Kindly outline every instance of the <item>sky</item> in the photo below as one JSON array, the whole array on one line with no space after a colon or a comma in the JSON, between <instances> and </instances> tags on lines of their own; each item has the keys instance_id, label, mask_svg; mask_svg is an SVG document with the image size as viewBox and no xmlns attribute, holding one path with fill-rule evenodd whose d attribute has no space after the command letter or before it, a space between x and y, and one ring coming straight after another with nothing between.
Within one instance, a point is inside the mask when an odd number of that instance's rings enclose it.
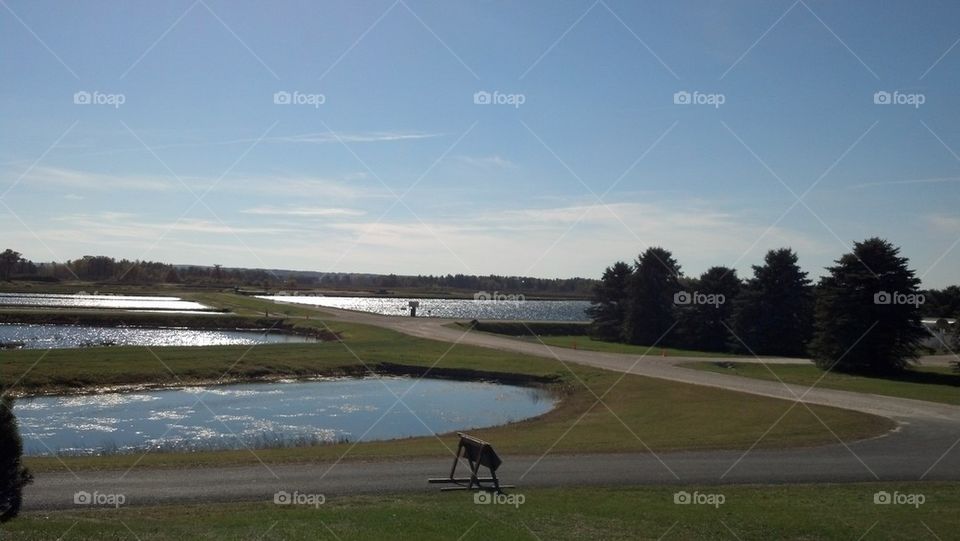
<instances>
[{"instance_id":1,"label":"sky","mask_svg":"<svg viewBox=\"0 0 960 541\"><path fill-rule=\"evenodd\" d=\"M881 236L900 246L926 288L955 284L960 263L960 4L952 1L902 2L787 0L727 2L369 0L328 2L195 0L160 2L65 2L0 0L0 246L13 248L35 261L57 261L95 254L187 264L404 274L499 274L550 277L597 277L616 260L631 261L649 245L670 249L688 276L716 265L734 266L744 277L769 249L791 246L812 278L865 237Z\"/></svg>"}]
</instances>

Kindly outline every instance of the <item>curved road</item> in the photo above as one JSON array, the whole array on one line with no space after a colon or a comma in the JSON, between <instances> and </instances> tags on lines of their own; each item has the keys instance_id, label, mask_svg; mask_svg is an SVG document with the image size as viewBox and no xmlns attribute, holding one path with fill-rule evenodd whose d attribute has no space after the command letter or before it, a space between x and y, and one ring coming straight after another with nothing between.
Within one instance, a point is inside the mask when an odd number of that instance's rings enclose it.
<instances>
[{"instance_id":1,"label":"curved road","mask_svg":"<svg viewBox=\"0 0 960 541\"><path fill-rule=\"evenodd\" d=\"M960 480L960 407L914 400L792 385L682 368L678 364L703 358L646 357L549 347L537 343L476 332L467 333L443 326L454 320L393 317L323 308L337 319L389 328L412 336L540 356L622 372L790 400L844 408L888 417L899 422L897 430L878 438L802 449L675 452L668 453L520 456L508 456L500 471L501 480L521 487L595 485L763 483ZM352 461L336 464L272 465L174 470L136 469L130 472L112 471L38 474L26 493L25 509L73 508L77 491L124 494L127 505L245 500L271 501L277 491L324 494L328 498L352 494L438 490L425 483L425 478L449 472L450 458L361 463ZM770 363L798 362L794 359L763 359Z\"/></svg>"}]
</instances>

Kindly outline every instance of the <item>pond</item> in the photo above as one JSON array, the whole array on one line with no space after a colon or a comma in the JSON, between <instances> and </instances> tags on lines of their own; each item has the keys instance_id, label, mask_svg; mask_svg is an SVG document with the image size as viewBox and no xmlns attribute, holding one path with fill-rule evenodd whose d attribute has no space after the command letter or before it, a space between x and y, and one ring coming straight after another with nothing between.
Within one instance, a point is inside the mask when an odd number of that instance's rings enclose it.
<instances>
[{"instance_id":1,"label":"pond","mask_svg":"<svg viewBox=\"0 0 960 541\"><path fill-rule=\"evenodd\" d=\"M210 330L178 328L105 327L76 325L20 324L0 324L0 348L46 349L53 348L73 348L108 345L157 346L206 346L317 342L315 338L304 336L254 330Z\"/></svg>"},{"instance_id":2,"label":"pond","mask_svg":"<svg viewBox=\"0 0 960 541\"><path fill-rule=\"evenodd\" d=\"M48 294L26 293L0 293L0 305L51 308L82 308L125 309L145 311L179 311L185 313L192 313L210 311L209 307L193 301L185 301L177 297L155 296L92 295L84 294Z\"/></svg>"},{"instance_id":3,"label":"pond","mask_svg":"<svg viewBox=\"0 0 960 541\"><path fill-rule=\"evenodd\" d=\"M418 317L431 317L485 320L568 321L585 321L590 319L585 312L590 305L590 301L572 300L498 300L407 298L355 297L311 296L262 296L261 298L276 301L352 310L388 315L409 316L409 301L419 301Z\"/></svg>"},{"instance_id":4,"label":"pond","mask_svg":"<svg viewBox=\"0 0 960 541\"><path fill-rule=\"evenodd\" d=\"M180 451L253 448L380 440L429 435L504 424L540 415L554 408L555 399L544 389L487 383L400 377L372 377L179 388L166 390L90 395L19 398L14 407L27 455L80 455L158 450Z\"/></svg>"}]
</instances>

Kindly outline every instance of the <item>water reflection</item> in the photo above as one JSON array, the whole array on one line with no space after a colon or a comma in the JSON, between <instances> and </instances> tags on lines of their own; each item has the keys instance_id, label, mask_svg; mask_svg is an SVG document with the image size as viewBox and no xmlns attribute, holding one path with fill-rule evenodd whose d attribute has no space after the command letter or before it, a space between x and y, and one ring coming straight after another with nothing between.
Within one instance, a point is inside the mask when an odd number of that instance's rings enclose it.
<instances>
[{"instance_id":1,"label":"water reflection","mask_svg":"<svg viewBox=\"0 0 960 541\"><path fill-rule=\"evenodd\" d=\"M460 299L392 298L353 297L300 296L263 296L259 298L277 301L361 311L387 315L409 315L409 301L419 301L417 315L421 317L435 317L465 319L516 320L539 321L584 321L589 319L585 311L590 305L590 301L566 300L486 300Z\"/></svg>"},{"instance_id":2,"label":"water reflection","mask_svg":"<svg viewBox=\"0 0 960 541\"><path fill-rule=\"evenodd\" d=\"M0 348L32 349L69 348L116 345L155 346L196 346L249 345L273 343L294 343L313 342L317 339L303 336L252 330L210 330L175 328L104 327L76 325L0 324Z\"/></svg>"},{"instance_id":3,"label":"water reflection","mask_svg":"<svg viewBox=\"0 0 960 541\"><path fill-rule=\"evenodd\" d=\"M187 388L160 391L63 397L36 397L16 400L14 410L20 423L26 454L33 455L132 452L150 449L186 451L306 445L342 441L368 441L427 435L508 423L543 414L554 407L554 399L544 390L488 383L392 377Z\"/></svg>"},{"instance_id":4,"label":"water reflection","mask_svg":"<svg viewBox=\"0 0 960 541\"><path fill-rule=\"evenodd\" d=\"M72 294L0 293L0 305L44 307L85 308L136 309L147 310L178 310L191 312L210 310L208 306L195 302L182 300L176 297L156 296L89 295L85 294Z\"/></svg>"}]
</instances>

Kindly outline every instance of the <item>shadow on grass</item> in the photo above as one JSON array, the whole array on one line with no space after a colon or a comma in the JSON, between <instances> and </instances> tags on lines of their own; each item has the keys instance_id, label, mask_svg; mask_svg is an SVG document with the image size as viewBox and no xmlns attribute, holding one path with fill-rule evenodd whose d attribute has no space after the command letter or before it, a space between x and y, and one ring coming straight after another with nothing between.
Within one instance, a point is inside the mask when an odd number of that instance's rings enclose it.
<instances>
[{"instance_id":1,"label":"shadow on grass","mask_svg":"<svg viewBox=\"0 0 960 541\"><path fill-rule=\"evenodd\" d=\"M938 371L908 369L906 371L894 374L864 374L845 372L834 370L833 373L850 377L856 377L868 379L896 382L946 386L953 387L960 387L960 373L953 373ZM726 361L716 361L709 364L719 368L736 370L738 366L736 362Z\"/></svg>"},{"instance_id":2,"label":"shadow on grass","mask_svg":"<svg viewBox=\"0 0 960 541\"><path fill-rule=\"evenodd\" d=\"M960 387L960 374L910 370L908 370L901 374L893 376L878 376L877 379L882 379L890 381L897 381L915 383L940 385L956 387Z\"/></svg>"}]
</instances>

